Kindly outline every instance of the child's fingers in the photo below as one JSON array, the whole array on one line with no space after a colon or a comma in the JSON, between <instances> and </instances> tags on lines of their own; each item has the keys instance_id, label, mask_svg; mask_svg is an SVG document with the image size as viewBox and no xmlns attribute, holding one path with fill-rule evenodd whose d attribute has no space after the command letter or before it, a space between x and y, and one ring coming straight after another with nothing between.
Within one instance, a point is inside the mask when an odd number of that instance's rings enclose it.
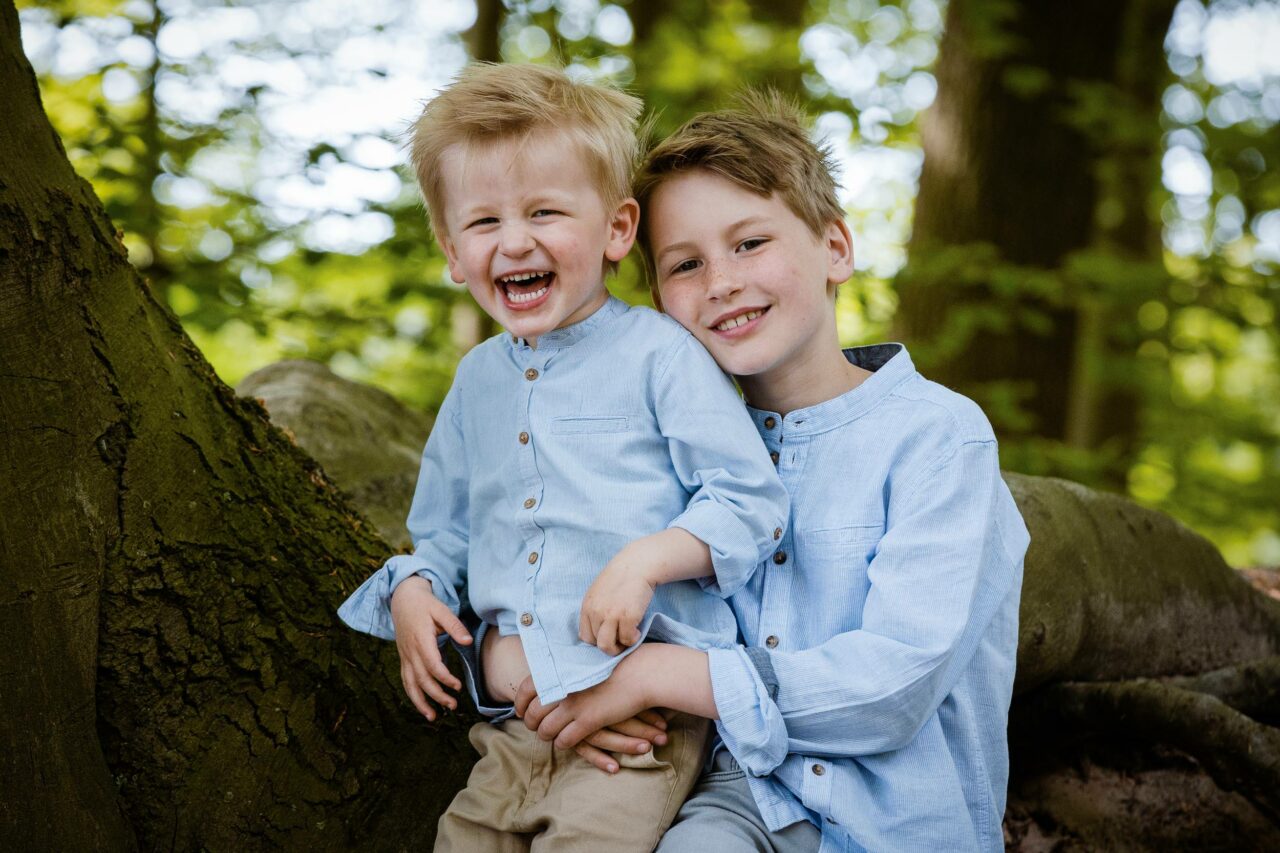
<instances>
[{"instance_id":1,"label":"child's fingers","mask_svg":"<svg viewBox=\"0 0 1280 853\"><path fill-rule=\"evenodd\" d=\"M611 774L617 772L618 764L610 754L585 743L580 743L574 748L577 754L599 769Z\"/></svg>"},{"instance_id":2,"label":"child's fingers","mask_svg":"<svg viewBox=\"0 0 1280 853\"><path fill-rule=\"evenodd\" d=\"M667 720L662 713L655 709L646 709L639 712L636 716L637 719L664 731L667 729Z\"/></svg>"},{"instance_id":3,"label":"child's fingers","mask_svg":"<svg viewBox=\"0 0 1280 853\"><path fill-rule=\"evenodd\" d=\"M565 702L553 705L542 718L537 727L537 736L544 741L551 741L557 738L568 723L572 722L572 715L565 709ZM576 744L580 737L572 743L565 744L564 748L569 748ZM591 729L585 734L596 729Z\"/></svg>"},{"instance_id":4,"label":"child's fingers","mask_svg":"<svg viewBox=\"0 0 1280 853\"><path fill-rule=\"evenodd\" d=\"M595 645L608 655L618 655L622 650L617 641L618 635L618 624L616 619L606 618L596 633Z\"/></svg>"},{"instance_id":5,"label":"child's fingers","mask_svg":"<svg viewBox=\"0 0 1280 853\"><path fill-rule=\"evenodd\" d=\"M536 691L531 676L526 676L517 688L514 702L515 712L518 717L524 718L531 704L536 698Z\"/></svg>"},{"instance_id":6,"label":"child's fingers","mask_svg":"<svg viewBox=\"0 0 1280 853\"><path fill-rule=\"evenodd\" d=\"M589 645L595 645L596 641L596 624L591 611L585 605L580 612L579 622L580 626L579 633L579 637L581 641Z\"/></svg>"},{"instance_id":7,"label":"child's fingers","mask_svg":"<svg viewBox=\"0 0 1280 853\"><path fill-rule=\"evenodd\" d=\"M470 633L459 619L444 604L437 601L432 610L432 615L435 620L437 631L446 632L453 640L461 645L468 645L472 643L473 639Z\"/></svg>"},{"instance_id":8,"label":"child's fingers","mask_svg":"<svg viewBox=\"0 0 1280 853\"><path fill-rule=\"evenodd\" d=\"M664 730L643 721L636 717L609 726L605 731L610 730L632 738L642 739L647 742L656 745L666 744L667 737Z\"/></svg>"},{"instance_id":9,"label":"child's fingers","mask_svg":"<svg viewBox=\"0 0 1280 853\"><path fill-rule=\"evenodd\" d=\"M619 630L619 641L626 647L630 647L636 644L640 639L639 627L637 623L633 622L625 625L620 625Z\"/></svg>"},{"instance_id":10,"label":"child's fingers","mask_svg":"<svg viewBox=\"0 0 1280 853\"><path fill-rule=\"evenodd\" d=\"M629 736L610 728L605 728L584 739L582 744L589 744L600 749L616 753L643 754L649 752L652 748L651 744L646 738Z\"/></svg>"},{"instance_id":11,"label":"child's fingers","mask_svg":"<svg viewBox=\"0 0 1280 853\"><path fill-rule=\"evenodd\" d=\"M554 742L557 749L569 749L575 747L588 735L593 731L594 727L580 719L570 721L555 737Z\"/></svg>"},{"instance_id":12,"label":"child's fingers","mask_svg":"<svg viewBox=\"0 0 1280 853\"><path fill-rule=\"evenodd\" d=\"M431 674L428 667L421 662L414 662L413 671L418 688L441 705L451 710L456 709L456 701Z\"/></svg>"},{"instance_id":13,"label":"child's fingers","mask_svg":"<svg viewBox=\"0 0 1280 853\"><path fill-rule=\"evenodd\" d=\"M429 720L434 722L435 716L435 711L425 698L422 691L417 686L417 681L411 667L402 665L401 670L402 683L407 696L416 709Z\"/></svg>"},{"instance_id":14,"label":"child's fingers","mask_svg":"<svg viewBox=\"0 0 1280 853\"><path fill-rule=\"evenodd\" d=\"M447 685L454 690L460 690L462 685L460 681L450 672L441 655L439 647L433 640L424 641L419 650L426 667L433 679Z\"/></svg>"}]
</instances>

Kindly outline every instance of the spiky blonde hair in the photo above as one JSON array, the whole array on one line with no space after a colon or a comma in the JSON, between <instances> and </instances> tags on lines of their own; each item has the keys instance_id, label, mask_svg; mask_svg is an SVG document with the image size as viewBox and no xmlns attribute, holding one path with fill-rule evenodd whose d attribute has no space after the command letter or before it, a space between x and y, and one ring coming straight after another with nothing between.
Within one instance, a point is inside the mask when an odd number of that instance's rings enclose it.
<instances>
[{"instance_id":1,"label":"spiky blonde hair","mask_svg":"<svg viewBox=\"0 0 1280 853\"><path fill-rule=\"evenodd\" d=\"M527 137L533 133L550 131L566 135L584 156L606 209L612 209L630 195L630 180L639 153L635 127L642 108L640 100L619 90L570 78L562 69L539 65L473 63L426 105L411 129L410 158L436 235L447 236L444 190L441 161L446 151L455 144L474 146Z\"/></svg>"}]
</instances>

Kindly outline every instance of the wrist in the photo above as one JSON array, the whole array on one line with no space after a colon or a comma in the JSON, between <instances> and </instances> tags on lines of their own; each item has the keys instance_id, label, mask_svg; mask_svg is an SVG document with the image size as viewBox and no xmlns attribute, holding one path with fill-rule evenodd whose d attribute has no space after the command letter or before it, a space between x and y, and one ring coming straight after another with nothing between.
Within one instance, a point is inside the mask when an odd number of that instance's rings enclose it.
<instances>
[{"instance_id":1,"label":"wrist","mask_svg":"<svg viewBox=\"0 0 1280 853\"><path fill-rule=\"evenodd\" d=\"M637 683L647 707L663 707L712 719L718 718L711 686L708 654L703 651L683 646L663 643L646 643L630 657L640 656Z\"/></svg>"}]
</instances>

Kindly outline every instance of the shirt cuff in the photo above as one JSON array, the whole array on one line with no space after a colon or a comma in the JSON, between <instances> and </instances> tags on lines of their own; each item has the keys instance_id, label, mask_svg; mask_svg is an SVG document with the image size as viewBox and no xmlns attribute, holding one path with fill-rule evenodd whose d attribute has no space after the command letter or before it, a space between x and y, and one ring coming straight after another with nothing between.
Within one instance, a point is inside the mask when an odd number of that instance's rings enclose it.
<instances>
[{"instance_id":1,"label":"shirt cuff","mask_svg":"<svg viewBox=\"0 0 1280 853\"><path fill-rule=\"evenodd\" d=\"M411 555L397 555L386 562L384 566L367 579L338 609L337 614L350 628L387 640L395 640L395 631L390 608L392 595L400 583L416 574L431 582L433 594L450 608L455 615L459 613L460 603L456 590L436 573L425 566L422 560Z\"/></svg>"},{"instance_id":2,"label":"shirt cuff","mask_svg":"<svg viewBox=\"0 0 1280 853\"><path fill-rule=\"evenodd\" d=\"M786 759L788 740L785 724L765 682L747 650L740 646L733 649L712 649L707 652L714 699L719 717L717 730L725 745L743 768L753 776L762 777L769 775ZM773 690L776 695L776 679Z\"/></svg>"},{"instance_id":3,"label":"shirt cuff","mask_svg":"<svg viewBox=\"0 0 1280 853\"><path fill-rule=\"evenodd\" d=\"M485 636L493 627L478 619L476 626L467 625L471 630L473 641L471 645L463 646L449 640L462 661L466 688L478 712L494 723L502 722L515 716L514 704L498 704L487 693L483 674L481 649Z\"/></svg>"},{"instance_id":4,"label":"shirt cuff","mask_svg":"<svg viewBox=\"0 0 1280 853\"><path fill-rule=\"evenodd\" d=\"M684 529L707 545L711 553L714 576L697 579L704 589L723 598L727 598L745 586L761 559L752 531L728 508L711 500L700 500L690 506L667 526Z\"/></svg>"}]
</instances>

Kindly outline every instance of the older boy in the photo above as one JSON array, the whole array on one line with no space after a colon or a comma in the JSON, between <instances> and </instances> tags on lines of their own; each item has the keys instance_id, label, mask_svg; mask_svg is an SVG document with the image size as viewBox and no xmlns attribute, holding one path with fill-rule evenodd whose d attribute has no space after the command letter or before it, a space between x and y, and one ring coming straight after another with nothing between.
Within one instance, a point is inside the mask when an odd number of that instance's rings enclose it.
<instances>
[{"instance_id":1,"label":"older boy","mask_svg":"<svg viewBox=\"0 0 1280 853\"><path fill-rule=\"evenodd\" d=\"M440 659L436 636L445 631L466 647L472 640L458 618L464 592L481 623L476 644L494 659L486 671L493 698L510 700L526 673L547 704L602 681L645 637L699 649L731 646L737 636L733 613L724 598L740 589L782 535L787 511L786 494L729 380L691 335L674 322L650 310L630 308L607 294L604 275L629 251L635 234L639 206L628 194L639 102L619 92L573 80L544 66L473 66L428 104L414 130L412 159L451 274L507 332L480 345L462 360L426 447L408 524L416 550L388 561L339 610L348 625L398 642L406 691L425 717L435 716L427 697L454 708L446 687L461 687ZM440 821L436 850L651 850L702 767L707 723L687 716L673 721L653 754L621 756L606 779L573 752L552 750L516 721L474 727L471 740L482 755L468 783ZM478 707L495 711L474 678L472 658L466 675Z\"/></svg>"},{"instance_id":2,"label":"older boy","mask_svg":"<svg viewBox=\"0 0 1280 853\"><path fill-rule=\"evenodd\" d=\"M976 404L919 376L901 344L840 349L835 322L834 289L852 273L852 247L825 155L810 142L794 111L779 102L757 98L744 109L697 117L649 153L635 187L647 220L640 237L662 307L693 333L738 381L792 499L792 526L768 562L732 600L745 646L705 651L652 644L623 661L608 681L550 708L522 690L517 703L529 726L562 747L643 707L669 707L715 719L719 741L706 773L658 850L1000 850L1007 774L1006 724L1014 671L1022 563L1029 536L999 472L995 436Z\"/></svg>"}]
</instances>

